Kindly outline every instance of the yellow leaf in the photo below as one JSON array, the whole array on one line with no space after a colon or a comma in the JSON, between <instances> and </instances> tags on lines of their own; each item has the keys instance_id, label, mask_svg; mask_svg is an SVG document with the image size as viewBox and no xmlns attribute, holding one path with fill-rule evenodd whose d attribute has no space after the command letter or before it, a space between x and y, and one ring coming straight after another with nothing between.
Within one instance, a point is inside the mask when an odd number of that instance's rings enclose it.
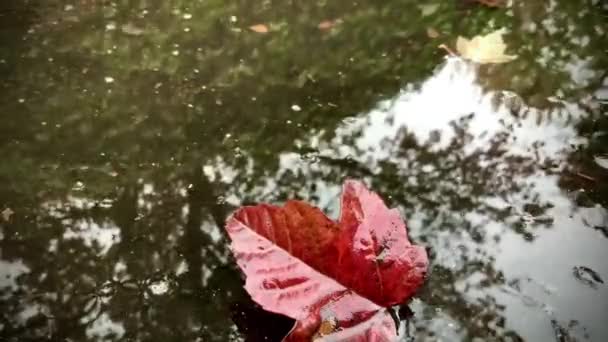
<instances>
[{"instance_id":1,"label":"yellow leaf","mask_svg":"<svg viewBox=\"0 0 608 342\"><path fill-rule=\"evenodd\" d=\"M505 63L513 60L518 57L516 55L505 55L506 45L503 40L502 35L506 32L503 28L484 36L477 36L470 40L459 36L456 43L456 49L460 55L464 58L480 64L501 63Z\"/></svg>"},{"instance_id":2,"label":"yellow leaf","mask_svg":"<svg viewBox=\"0 0 608 342\"><path fill-rule=\"evenodd\" d=\"M257 24L249 27L249 29L255 32L260 33L268 33L269 31L269 27L264 24Z\"/></svg>"}]
</instances>

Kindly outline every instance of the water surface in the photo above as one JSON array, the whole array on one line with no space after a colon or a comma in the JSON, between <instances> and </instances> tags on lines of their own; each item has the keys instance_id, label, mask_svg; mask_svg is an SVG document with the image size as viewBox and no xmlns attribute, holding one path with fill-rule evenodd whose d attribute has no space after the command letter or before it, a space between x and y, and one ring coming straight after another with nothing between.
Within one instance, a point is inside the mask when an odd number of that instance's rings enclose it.
<instances>
[{"instance_id":1,"label":"water surface","mask_svg":"<svg viewBox=\"0 0 608 342\"><path fill-rule=\"evenodd\" d=\"M429 247L432 264L428 282L408 306L415 315L400 322L400 339L422 341L603 341L608 339L608 288L604 282L608 279L608 149L606 23L608 8L600 1L509 1L505 8L489 8L464 0L453 1L265 2L217 1L118 2L112 1L10 1L0 5L0 296L0 339L10 341L183 341L280 340L291 321L260 311L242 289L243 279L230 256L222 227L227 215L239 205L301 198L338 217L340 184L348 177L362 179L406 217L412 240ZM516 60L507 64L478 66L457 58L446 58L440 44L454 45L456 37L484 34L503 27L509 31L505 39ZM263 24L268 33L253 32L248 27Z\"/></svg>"}]
</instances>

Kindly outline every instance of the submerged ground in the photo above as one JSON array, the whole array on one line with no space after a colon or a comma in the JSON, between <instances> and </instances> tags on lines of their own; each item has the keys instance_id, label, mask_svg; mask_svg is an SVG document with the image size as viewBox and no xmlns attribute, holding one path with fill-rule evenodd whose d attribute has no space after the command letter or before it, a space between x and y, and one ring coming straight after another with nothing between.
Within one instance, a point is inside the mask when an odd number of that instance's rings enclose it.
<instances>
[{"instance_id":1,"label":"submerged ground","mask_svg":"<svg viewBox=\"0 0 608 342\"><path fill-rule=\"evenodd\" d=\"M309 201L336 217L341 183L347 177L362 179L406 217L412 240L431 249L431 271L427 284L409 305L414 315L400 324L402 340L604 341L608 339L608 262L608 65L607 4L593 0L512 0L496 8L468 0L400 1L116 1L20 1L0 3L0 340L13 341L212 341L281 339L291 322L258 310L242 288L243 280L229 253L222 227L228 213L242 204L263 202L280 203L292 197ZM478 66L458 58L446 58L440 44L453 47L457 37L483 34L506 27L505 41L517 59L507 64Z\"/></svg>"}]
</instances>

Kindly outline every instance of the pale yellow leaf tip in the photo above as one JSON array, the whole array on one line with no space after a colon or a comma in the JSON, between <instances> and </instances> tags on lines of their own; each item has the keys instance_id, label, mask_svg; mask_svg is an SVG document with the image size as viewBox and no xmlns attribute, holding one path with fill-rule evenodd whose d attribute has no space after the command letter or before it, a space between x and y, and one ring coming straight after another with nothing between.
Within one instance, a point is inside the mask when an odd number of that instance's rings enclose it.
<instances>
[{"instance_id":1,"label":"pale yellow leaf tip","mask_svg":"<svg viewBox=\"0 0 608 342\"><path fill-rule=\"evenodd\" d=\"M502 37L506 30L503 28L482 36L483 35L476 36L471 39L458 36L456 44L456 49L460 55L464 58L480 64L496 64L510 62L518 57L515 55L508 55L504 53L507 47Z\"/></svg>"}]
</instances>

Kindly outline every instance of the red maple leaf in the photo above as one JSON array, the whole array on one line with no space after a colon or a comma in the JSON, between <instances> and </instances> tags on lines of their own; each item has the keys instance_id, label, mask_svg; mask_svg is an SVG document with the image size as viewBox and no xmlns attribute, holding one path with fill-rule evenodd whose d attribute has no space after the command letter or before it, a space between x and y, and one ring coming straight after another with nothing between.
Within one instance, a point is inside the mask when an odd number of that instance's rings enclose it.
<instances>
[{"instance_id":1,"label":"red maple leaf","mask_svg":"<svg viewBox=\"0 0 608 342\"><path fill-rule=\"evenodd\" d=\"M426 251L422 247L413 245L409 242L405 225L396 209L388 209L378 195L368 190L361 182L349 180L343 185L340 219L336 222L326 217L319 209L301 201L291 200L281 207L264 204L242 207L227 220L226 229L232 241L231 248L238 264L246 276L246 289L253 299L266 310L285 315L296 320L296 324L284 341L307 341L324 337L332 341L390 341L396 338L395 324L385 308L402 302L411 297L424 280L428 264Z\"/></svg>"}]
</instances>

